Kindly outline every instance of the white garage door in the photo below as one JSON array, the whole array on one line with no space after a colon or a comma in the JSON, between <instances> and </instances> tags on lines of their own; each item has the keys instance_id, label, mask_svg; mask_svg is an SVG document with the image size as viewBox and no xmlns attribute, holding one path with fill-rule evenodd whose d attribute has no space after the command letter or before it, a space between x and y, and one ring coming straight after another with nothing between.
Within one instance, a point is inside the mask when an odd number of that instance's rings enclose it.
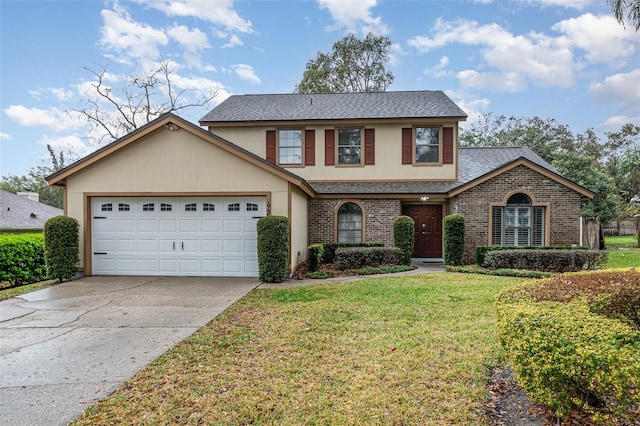
<instances>
[{"instance_id":1,"label":"white garage door","mask_svg":"<svg viewBox=\"0 0 640 426\"><path fill-rule=\"evenodd\" d=\"M92 231L93 275L170 275L193 276L258 276L256 223L259 218L266 215L266 201L264 197L183 197L179 198L149 197L101 197L92 199Z\"/></svg>"}]
</instances>

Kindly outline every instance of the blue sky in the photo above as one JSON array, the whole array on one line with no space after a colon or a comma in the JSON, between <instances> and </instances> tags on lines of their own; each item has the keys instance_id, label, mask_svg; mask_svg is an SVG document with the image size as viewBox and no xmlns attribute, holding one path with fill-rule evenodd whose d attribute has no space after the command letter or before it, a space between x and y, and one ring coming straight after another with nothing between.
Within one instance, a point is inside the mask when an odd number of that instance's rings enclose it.
<instances>
[{"instance_id":1,"label":"blue sky","mask_svg":"<svg viewBox=\"0 0 640 426\"><path fill-rule=\"evenodd\" d=\"M76 115L66 112L82 107L83 93L93 80L86 67L97 69L108 64L109 84L117 86L124 77L147 70L162 57L172 63L176 86L188 89L217 90L218 95L208 108L193 109L182 116L193 122L231 94L292 92L302 75L307 61L320 51L329 52L334 42L351 33L361 37L370 31L390 38L393 44L389 68L397 77L389 90L443 90L469 114L469 123L487 113L532 117L553 118L580 134L592 127L599 133L619 130L624 123L640 124L640 35L629 25L622 27L612 17L606 0L466 0L420 1L378 0L236 1L230 0L0 1L0 175L21 174L46 160L46 143L82 156L100 147L95 133Z\"/></svg>"}]
</instances>

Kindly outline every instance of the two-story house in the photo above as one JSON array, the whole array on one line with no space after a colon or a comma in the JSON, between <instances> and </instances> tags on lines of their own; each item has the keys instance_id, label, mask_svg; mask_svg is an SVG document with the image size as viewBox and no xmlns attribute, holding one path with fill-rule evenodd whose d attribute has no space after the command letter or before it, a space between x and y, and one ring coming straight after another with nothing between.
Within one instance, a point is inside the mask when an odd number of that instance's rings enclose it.
<instances>
[{"instance_id":1,"label":"two-story house","mask_svg":"<svg viewBox=\"0 0 640 426\"><path fill-rule=\"evenodd\" d=\"M415 259L436 260L442 258L442 218L449 213L464 214L467 233L465 258L472 262L475 246L490 244L515 245L542 245L579 244L580 240L580 200L594 196L590 191L566 179L528 148L458 148L459 124L467 115L441 91L326 94L233 95L200 119L201 128L169 113L49 177L49 183L65 187L65 212L81 222L81 263L86 274L101 274L257 276L256 221L264 215L281 215L289 218L292 269L305 260L308 244L329 241L376 241L393 245L392 221L401 214L413 217L416 226Z\"/></svg>"}]
</instances>

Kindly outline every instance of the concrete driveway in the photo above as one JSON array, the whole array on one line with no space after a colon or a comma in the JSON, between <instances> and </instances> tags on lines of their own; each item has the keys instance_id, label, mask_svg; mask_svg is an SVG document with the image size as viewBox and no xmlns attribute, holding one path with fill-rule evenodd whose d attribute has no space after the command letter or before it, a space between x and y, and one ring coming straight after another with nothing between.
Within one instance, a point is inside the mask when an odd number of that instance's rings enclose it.
<instances>
[{"instance_id":1,"label":"concrete driveway","mask_svg":"<svg viewBox=\"0 0 640 426\"><path fill-rule=\"evenodd\" d=\"M72 421L88 407L107 396L137 372L177 343L196 331L260 284L257 278L134 277L89 277L61 284L0 303L0 425L65 425Z\"/></svg>"}]
</instances>

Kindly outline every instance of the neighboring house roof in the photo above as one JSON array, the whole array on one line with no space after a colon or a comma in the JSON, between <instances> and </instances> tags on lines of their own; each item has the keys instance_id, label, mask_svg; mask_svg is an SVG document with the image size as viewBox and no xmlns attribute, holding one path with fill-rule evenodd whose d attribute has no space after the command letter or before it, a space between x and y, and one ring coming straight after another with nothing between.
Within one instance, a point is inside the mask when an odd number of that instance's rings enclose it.
<instances>
[{"instance_id":1,"label":"neighboring house roof","mask_svg":"<svg viewBox=\"0 0 640 426\"><path fill-rule=\"evenodd\" d=\"M593 193L585 188L572 182L558 174L554 168L527 147L481 147L477 148L458 148L458 181L430 181L350 182L308 182L318 194L340 194L344 195L351 194L441 194L454 195L472 187L492 176L522 164L546 175L550 178L559 182L577 191L587 198L593 198Z\"/></svg>"},{"instance_id":2,"label":"neighboring house roof","mask_svg":"<svg viewBox=\"0 0 640 426\"><path fill-rule=\"evenodd\" d=\"M25 198L0 189L0 231L21 231L28 230L39 231L43 229L47 220L53 217L63 214L63 210L58 208Z\"/></svg>"},{"instance_id":3,"label":"neighboring house roof","mask_svg":"<svg viewBox=\"0 0 640 426\"><path fill-rule=\"evenodd\" d=\"M45 178L50 185L63 185L66 178L89 166L135 141L165 126L175 125L184 130L196 135L213 144L281 177L298 186L309 195L313 194L313 191L304 179L268 161L249 151L171 113L166 113L143 126L88 155L65 168Z\"/></svg>"},{"instance_id":4,"label":"neighboring house roof","mask_svg":"<svg viewBox=\"0 0 640 426\"><path fill-rule=\"evenodd\" d=\"M401 91L397 92L378 92L364 93L264 94L238 95L231 96L199 120L202 126L213 123L269 121L332 120L367 119L438 118L449 118L466 119L467 115L443 91Z\"/></svg>"}]
</instances>

